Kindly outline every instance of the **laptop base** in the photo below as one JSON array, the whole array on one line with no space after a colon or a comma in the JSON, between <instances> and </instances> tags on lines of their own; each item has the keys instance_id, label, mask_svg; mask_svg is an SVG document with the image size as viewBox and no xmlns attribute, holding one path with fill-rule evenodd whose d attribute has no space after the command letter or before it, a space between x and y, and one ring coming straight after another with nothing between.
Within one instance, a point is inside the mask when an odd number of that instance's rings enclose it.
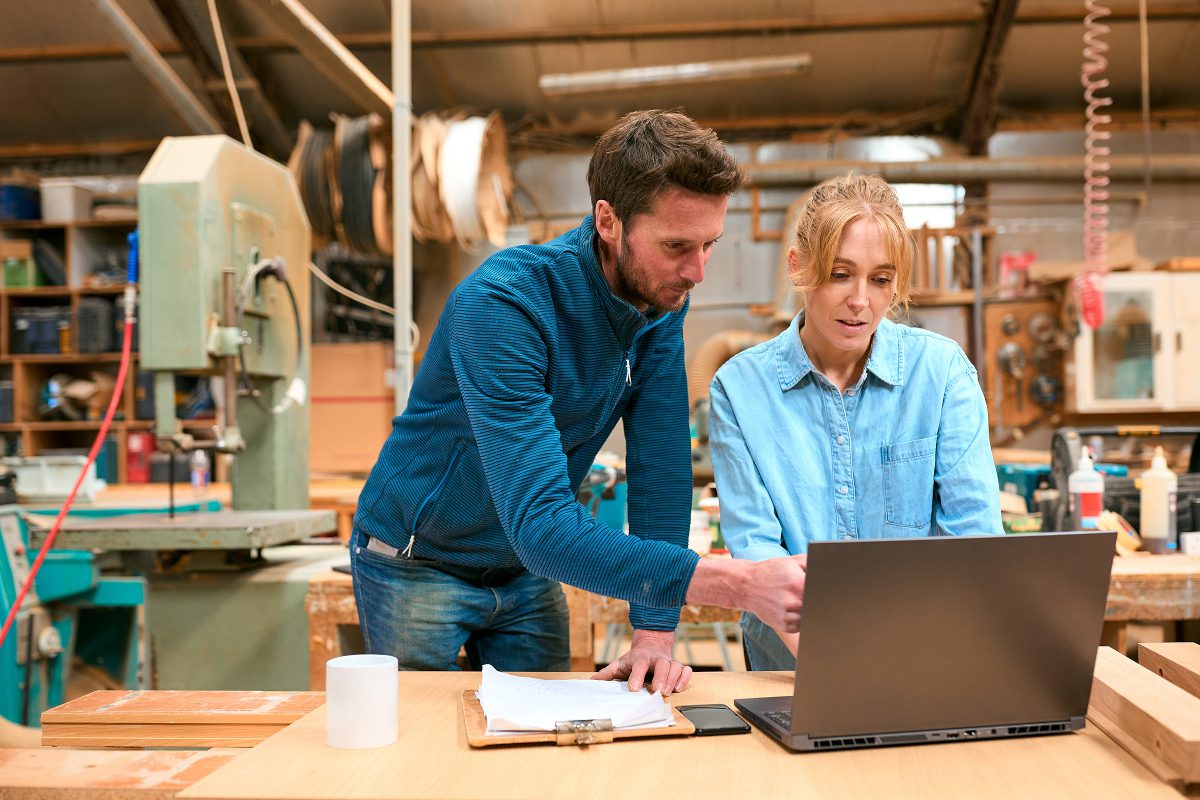
<instances>
[{"instance_id":1,"label":"laptop base","mask_svg":"<svg viewBox=\"0 0 1200 800\"><path fill-rule=\"evenodd\" d=\"M851 735L812 737L803 733L793 733L790 725L782 724L791 717L793 696L779 696L742 699L735 700L735 706L747 720L789 749L800 752L809 752L890 746L937 743L1066 733L1084 728L1084 717L1020 725L993 725L923 731L888 733L856 736Z\"/></svg>"}]
</instances>

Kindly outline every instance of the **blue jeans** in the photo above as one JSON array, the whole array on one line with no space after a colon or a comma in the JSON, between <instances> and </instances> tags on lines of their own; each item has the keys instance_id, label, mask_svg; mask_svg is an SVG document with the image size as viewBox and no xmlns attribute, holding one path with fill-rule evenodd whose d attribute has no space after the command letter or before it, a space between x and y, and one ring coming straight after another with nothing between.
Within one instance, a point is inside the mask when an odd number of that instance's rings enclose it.
<instances>
[{"instance_id":1,"label":"blue jeans","mask_svg":"<svg viewBox=\"0 0 1200 800\"><path fill-rule=\"evenodd\" d=\"M755 615L749 612L744 612L739 623L742 629L744 646L751 671L773 670L794 671L796 666L796 660L775 630L765 624Z\"/></svg>"},{"instance_id":2,"label":"blue jeans","mask_svg":"<svg viewBox=\"0 0 1200 800\"><path fill-rule=\"evenodd\" d=\"M356 529L350 544L354 592L367 652L397 656L401 670L455 670L459 650L464 646L472 670L489 663L500 671L568 671L570 667L567 605L559 583L521 570L501 585L492 585L492 580L472 581L445 572L429 560L387 556L365 548L366 536Z\"/></svg>"}]
</instances>

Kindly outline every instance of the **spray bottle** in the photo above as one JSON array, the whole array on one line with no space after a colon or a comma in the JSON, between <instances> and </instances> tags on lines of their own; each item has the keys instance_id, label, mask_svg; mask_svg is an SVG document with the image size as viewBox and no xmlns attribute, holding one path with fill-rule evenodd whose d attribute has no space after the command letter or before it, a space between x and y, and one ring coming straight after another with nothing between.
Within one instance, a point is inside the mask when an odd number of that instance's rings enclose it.
<instances>
[{"instance_id":1,"label":"spray bottle","mask_svg":"<svg viewBox=\"0 0 1200 800\"><path fill-rule=\"evenodd\" d=\"M1069 502L1069 530L1096 530L1099 517L1103 510L1104 479L1102 474L1095 470L1089 449L1084 448L1079 460L1077 470L1071 473L1068 480Z\"/></svg>"},{"instance_id":2,"label":"spray bottle","mask_svg":"<svg viewBox=\"0 0 1200 800\"><path fill-rule=\"evenodd\" d=\"M1157 446L1151 467L1140 475L1140 521L1139 532L1144 548L1152 553L1173 553L1177 551L1177 526L1176 507L1177 477L1167 466L1162 446Z\"/></svg>"}]
</instances>

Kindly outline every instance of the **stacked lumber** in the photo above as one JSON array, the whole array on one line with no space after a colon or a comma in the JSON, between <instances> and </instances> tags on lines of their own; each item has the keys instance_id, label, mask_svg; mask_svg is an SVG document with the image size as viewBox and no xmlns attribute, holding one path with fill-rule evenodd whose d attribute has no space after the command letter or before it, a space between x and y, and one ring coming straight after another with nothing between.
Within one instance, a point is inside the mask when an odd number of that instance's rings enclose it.
<instances>
[{"instance_id":1,"label":"stacked lumber","mask_svg":"<svg viewBox=\"0 0 1200 800\"><path fill-rule=\"evenodd\" d=\"M325 703L325 694L318 692L227 691L122 691L97 691L44 712L42 719L42 746L98 747L252 747Z\"/></svg>"}]
</instances>

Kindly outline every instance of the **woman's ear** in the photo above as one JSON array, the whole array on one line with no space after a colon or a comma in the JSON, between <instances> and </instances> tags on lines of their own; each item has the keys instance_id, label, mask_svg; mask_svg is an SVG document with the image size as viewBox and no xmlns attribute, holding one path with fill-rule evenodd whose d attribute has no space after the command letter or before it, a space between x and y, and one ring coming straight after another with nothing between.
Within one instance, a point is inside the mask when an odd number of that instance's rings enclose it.
<instances>
[{"instance_id":1,"label":"woman's ear","mask_svg":"<svg viewBox=\"0 0 1200 800\"><path fill-rule=\"evenodd\" d=\"M787 268L788 274L794 286L799 287L801 282L801 265L797 248L793 246L789 248L787 255Z\"/></svg>"}]
</instances>

